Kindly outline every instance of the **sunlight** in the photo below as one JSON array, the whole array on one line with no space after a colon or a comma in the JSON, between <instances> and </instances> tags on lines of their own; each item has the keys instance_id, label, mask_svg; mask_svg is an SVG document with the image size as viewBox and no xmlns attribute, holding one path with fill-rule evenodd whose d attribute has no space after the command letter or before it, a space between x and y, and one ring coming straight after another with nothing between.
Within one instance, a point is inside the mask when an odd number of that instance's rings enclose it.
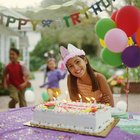
<instances>
[{"instance_id":1,"label":"sunlight","mask_svg":"<svg viewBox=\"0 0 140 140\"><path fill-rule=\"evenodd\" d=\"M0 5L8 8L13 8L17 7L20 8L33 7L39 5L42 0L30 0L26 1L14 0L0 0Z\"/></svg>"}]
</instances>

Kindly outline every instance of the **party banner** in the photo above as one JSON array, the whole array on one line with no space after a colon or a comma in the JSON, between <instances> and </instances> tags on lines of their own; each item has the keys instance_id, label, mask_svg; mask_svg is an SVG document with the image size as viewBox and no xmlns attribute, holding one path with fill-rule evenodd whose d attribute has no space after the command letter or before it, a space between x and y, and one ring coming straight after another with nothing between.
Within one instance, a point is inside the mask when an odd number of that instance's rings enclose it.
<instances>
[{"instance_id":1,"label":"party banner","mask_svg":"<svg viewBox=\"0 0 140 140\"><path fill-rule=\"evenodd\" d=\"M17 23L17 29L20 30L21 30L23 26L27 25L27 23L31 23L32 29L32 30L36 30L37 26L40 27L47 27L45 26L49 27L56 22L59 22L57 21L52 19L35 20L26 19L13 17L14 16L9 16L2 13L0 13L0 24L7 26L5 27L10 27L11 24ZM64 23L66 27L70 27L72 25L70 24L75 25L76 25L82 22L81 21L80 15L83 14L84 14L87 19L88 17L87 11L90 9L92 9L96 16L97 14L98 16L98 13L103 11L104 8L108 8L111 5L112 1L116 1L114 0L101 0L99 1L87 8L83 9L78 12L72 14L68 16L63 17L63 21L59 21L60 22L63 24L64 21ZM64 4L63 6L65 6Z\"/></svg>"}]
</instances>

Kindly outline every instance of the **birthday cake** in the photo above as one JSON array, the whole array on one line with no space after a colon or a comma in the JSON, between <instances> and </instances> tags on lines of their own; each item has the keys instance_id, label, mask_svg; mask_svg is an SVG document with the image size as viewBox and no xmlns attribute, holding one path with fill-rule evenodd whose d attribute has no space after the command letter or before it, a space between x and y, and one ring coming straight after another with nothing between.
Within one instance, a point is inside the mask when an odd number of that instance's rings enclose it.
<instances>
[{"instance_id":1,"label":"birthday cake","mask_svg":"<svg viewBox=\"0 0 140 140\"><path fill-rule=\"evenodd\" d=\"M56 128L62 130L72 130L76 132L84 132L93 133L102 131L107 126L114 120L111 116L110 107L106 105L100 104L83 103L79 102L70 102L54 101L50 101L52 102L48 102L35 106L33 110L33 118L31 122L29 122L33 125L40 127L40 126L44 128Z\"/></svg>"}]
</instances>

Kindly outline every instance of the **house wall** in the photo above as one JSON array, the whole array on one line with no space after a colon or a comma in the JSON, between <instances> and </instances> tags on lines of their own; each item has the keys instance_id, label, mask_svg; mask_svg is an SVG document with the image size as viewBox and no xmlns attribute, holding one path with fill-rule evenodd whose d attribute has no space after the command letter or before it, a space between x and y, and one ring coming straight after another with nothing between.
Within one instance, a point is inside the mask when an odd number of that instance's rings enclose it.
<instances>
[{"instance_id":1,"label":"house wall","mask_svg":"<svg viewBox=\"0 0 140 140\"><path fill-rule=\"evenodd\" d=\"M2 34L0 34L0 62L5 63L3 64L7 64L9 61L9 57L6 56L9 56L9 51L10 43L9 36Z\"/></svg>"}]
</instances>

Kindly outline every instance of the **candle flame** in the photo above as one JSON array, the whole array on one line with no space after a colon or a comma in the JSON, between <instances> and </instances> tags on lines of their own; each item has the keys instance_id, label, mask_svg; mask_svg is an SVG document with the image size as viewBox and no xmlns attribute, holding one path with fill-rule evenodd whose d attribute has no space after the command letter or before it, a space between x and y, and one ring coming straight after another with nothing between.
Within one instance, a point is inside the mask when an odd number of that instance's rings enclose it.
<instances>
[{"instance_id":1,"label":"candle flame","mask_svg":"<svg viewBox=\"0 0 140 140\"><path fill-rule=\"evenodd\" d=\"M95 101L95 98L93 97L90 98L94 101Z\"/></svg>"},{"instance_id":2,"label":"candle flame","mask_svg":"<svg viewBox=\"0 0 140 140\"><path fill-rule=\"evenodd\" d=\"M79 93L78 95L81 100L81 95Z\"/></svg>"},{"instance_id":3,"label":"candle flame","mask_svg":"<svg viewBox=\"0 0 140 140\"><path fill-rule=\"evenodd\" d=\"M85 97L87 101L91 102L90 101L90 98L86 97Z\"/></svg>"},{"instance_id":4,"label":"candle flame","mask_svg":"<svg viewBox=\"0 0 140 140\"><path fill-rule=\"evenodd\" d=\"M59 94L57 91L56 93L57 97Z\"/></svg>"}]
</instances>

